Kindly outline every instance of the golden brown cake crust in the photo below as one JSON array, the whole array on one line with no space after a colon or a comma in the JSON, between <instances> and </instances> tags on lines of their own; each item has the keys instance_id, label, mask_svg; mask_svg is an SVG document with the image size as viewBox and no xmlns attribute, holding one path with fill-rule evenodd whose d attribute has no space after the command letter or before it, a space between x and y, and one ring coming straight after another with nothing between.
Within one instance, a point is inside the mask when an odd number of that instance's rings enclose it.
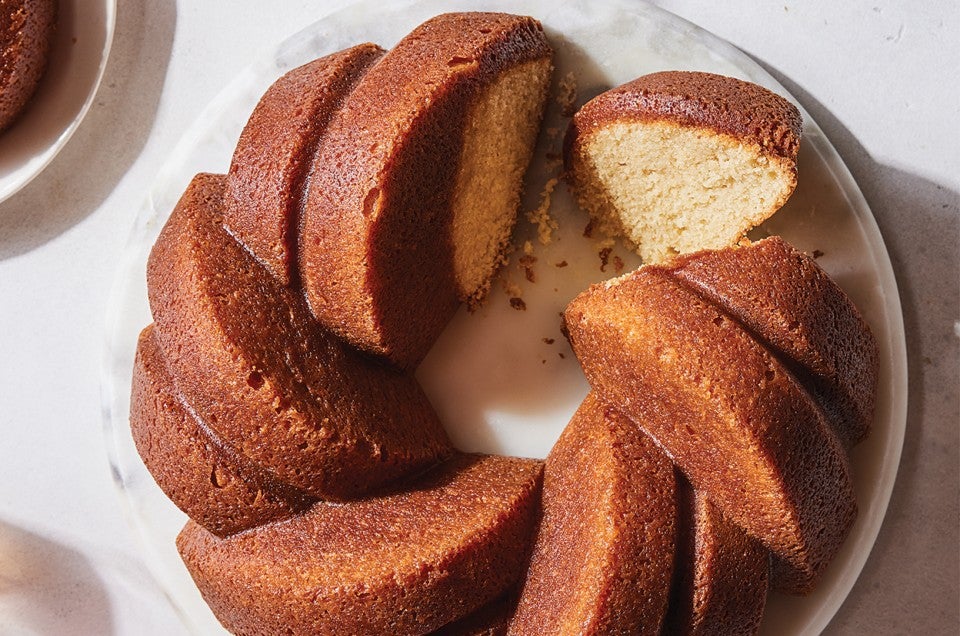
<instances>
[{"instance_id":1,"label":"golden brown cake crust","mask_svg":"<svg viewBox=\"0 0 960 636\"><path fill-rule=\"evenodd\" d=\"M0 0L0 132L11 126L25 108L37 89L46 67L55 31L58 11L56 0Z\"/></svg>"},{"instance_id":2,"label":"golden brown cake crust","mask_svg":"<svg viewBox=\"0 0 960 636\"><path fill-rule=\"evenodd\" d=\"M737 139L744 143L758 146L764 153L795 160L800 144L802 121L799 111L786 99L760 86L734 78L704 72L664 71L643 76L604 93L584 105L571 122L567 137L567 156L574 139L617 121L670 121L682 126L705 128Z\"/></svg>"},{"instance_id":3,"label":"golden brown cake crust","mask_svg":"<svg viewBox=\"0 0 960 636\"><path fill-rule=\"evenodd\" d=\"M777 584L787 591L806 593L840 547L856 516L856 504L846 452L820 408L787 370L727 314L677 284L657 267L645 267L622 278L590 287L569 305L564 316L573 348L593 389L654 437L699 490L703 491L726 515L779 556Z\"/></svg>"},{"instance_id":4,"label":"golden brown cake crust","mask_svg":"<svg viewBox=\"0 0 960 636\"><path fill-rule=\"evenodd\" d=\"M543 515L519 605L508 632L517 635L560 634L659 634L667 607L676 543L676 497L673 465L663 452L634 424L590 392L547 457L544 480Z\"/></svg>"},{"instance_id":5,"label":"golden brown cake crust","mask_svg":"<svg viewBox=\"0 0 960 636\"><path fill-rule=\"evenodd\" d=\"M770 237L743 247L704 252L678 257L667 272L677 280L724 309L781 359L824 407L840 438L848 448L865 438L872 423L878 372L878 345L870 329L851 300L814 261L779 237Z\"/></svg>"},{"instance_id":6,"label":"golden brown cake crust","mask_svg":"<svg viewBox=\"0 0 960 636\"><path fill-rule=\"evenodd\" d=\"M437 16L414 30L366 74L333 118L320 146L313 166L300 237L300 273L311 309L320 321L357 347L388 358L401 367L412 368L423 358L459 304L449 232L450 209L466 114L483 89L506 70L525 62L550 57L551 51L539 23L532 18L490 13L461 13Z\"/></svg>"},{"instance_id":7,"label":"golden brown cake crust","mask_svg":"<svg viewBox=\"0 0 960 636\"><path fill-rule=\"evenodd\" d=\"M758 633L766 602L770 563L768 551L728 520L701 492L695 492L678 470L677 476L681 529L669 611L664 633L679 636L744 636Z\"/></svg>"},{"instance_id":8,"label":"golden brown cake crust","mask_svg":"<svg viewBox=\"0 0 960 636\"><path fill-rule=\"evenodd\" d=\"M335 110L370 66L383 55L383 50L372 44L362 44L308 63L289 72L276 81L263 95L240 136L231 164L225 200L224 224L283 284L289 284L296 266L296 245L305 179L318 141Z\"/></svg>"},{"instance_id":9,"label":"golden brown cake crust","mask_svg":"<svg viewBox=\"0 0 960 636\"><path fill-rule=\"evenodd\" d=\"M219 540L190 521L178 537L178 547L199 589L221 622L235 634L289 633L302 634L424 634L460 618L504 593L521 576L534 523L542 475L541 462L502 457L461 455L386 496L337 505L318 503L308 513Z\"/></svg>"},{"instance_id":10,"label":"golden brown cake crust","mask_svg":"<svg viewBox=\"0 0 960 636\"><path fill-rule=\"evenodd\" d=\"M221 199L226 177L221 175L198 175L187 189L159 236L148 261L148 293L159 345L176 384L189 405L223 439L281 481L323 499L352 498L435 464L451 453L449 442L434 412L415 379L358 354L315 324L299 295L281 285L221 228Z\"/></svg>"},{"instance_id":11,"label":"golden brown cake crust","mask_svg":"<svg viewBox=\"0 0 960 636\"><path fill-rule=\"evenodd\" d=\"M183 511L195 521L217 536L224 536L292 515L307 508L312 502L311 498L273 479L220 440L182 401L168 373L153 334L153 326L143 329L139 339L134 369L130 422L132 435L141 458L164 493Z\"/></svg>"}]
</instances>

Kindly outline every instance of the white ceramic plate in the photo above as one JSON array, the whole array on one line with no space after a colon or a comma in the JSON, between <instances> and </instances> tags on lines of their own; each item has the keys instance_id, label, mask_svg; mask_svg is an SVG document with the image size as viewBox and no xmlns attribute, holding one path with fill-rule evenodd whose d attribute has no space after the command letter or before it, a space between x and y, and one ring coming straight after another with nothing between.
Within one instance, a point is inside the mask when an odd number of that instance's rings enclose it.
<instances>
[{"instance_id":1,"label":"white ceramic plate","mask_svg":"<svg viewBox=\"0 0 960 636\"><path fill-rule=\"evenodd\" d=\"M539 244L535 227L522 218L516 234L518 246L529 240L536 256L535 283L528 281L514 257L501 276L521 294L527 311L515 311L499 285L482 311L457 315L417 374L457 444L465 450L544 457L588 389L581 371L559 330L559 313L580 289L615 274L615 255L629 268L638 263L617 247L605 272L600 271L598 245L582 236L585 219L561 184L553 193L550 213L559 226L550 245ZM223 632L199 596L176 552L173 539L186 519L161 493L137 457L128 428L129 388L137 332L150 322L144 279L146 255L169 212L196 171L225 172L241 128L262 92L284 71L322 55L367 40L389 47L421 21L449 9L449 3L428 0L420 2L365 2L320 21L279 45L271 54L244 72L205 110L166 163L143 207L113 293L104 370L105 423L114 473L133 524L143 541L150 566L189 626L197 635ZM804 112L805 130L799 161L799 187L786 207L757 232L780 234L802 250L823 252L818 261L855 300L881 343L881 370L877 416L872 436L853 452L860 515L851 535L815 593L807 598L771 596L763 628L765 634L814 634L825 628L853 585L869 553L883 519L899 461L906 416L906 371L903 325L896 284L881 235L861 193L843 163L816 123ZM576 77L579 104L604 89L649 72L665 69L704 70L742 77L790 97L784 88L739 50L691 24L654 7L623 0L559 3L550 0L476 1L471 8L526 13L541 19L557 52L557 78ZM555 158L567 120L553 99L528 182L524 210L536 210L547 182L557 173Z\"/></svg>"},{"instance_id":2,"label":"white ceramic plate","mask_svg":"<svg viewBox=\"0 0 960 636\"><path fill-rule=\"evenodd\" d=\"M116 0L60 0L57 31L47 70L36 93L25 111L9 129L0 135L0 202L4 201L27 184L49 164L74 133L89 109L103 76L112 42L115 22Z\"/></svg>"}]
</instances>

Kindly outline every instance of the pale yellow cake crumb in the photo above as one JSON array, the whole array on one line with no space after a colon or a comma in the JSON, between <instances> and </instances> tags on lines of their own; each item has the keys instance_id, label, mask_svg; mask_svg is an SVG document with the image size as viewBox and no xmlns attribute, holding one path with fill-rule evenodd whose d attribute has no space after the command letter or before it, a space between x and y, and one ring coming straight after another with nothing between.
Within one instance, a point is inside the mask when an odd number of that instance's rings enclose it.
<instances>
[{"instance_id":1,"label":"pale yellow cake crumb","mask_svg":"<svg viewBox=\"0 0 960 636\"><path fill-rule=\"evenodd\" d=\"M530 223L537 225L538 231L538 238L541 244L547 245L553 242L553 231L558 229L558 223L550 216L550 210L552 194L559 180L556 176L547 181L541 194L541 202L537 209L527 213L526 216Z\"/></svg>"}]
</instances>

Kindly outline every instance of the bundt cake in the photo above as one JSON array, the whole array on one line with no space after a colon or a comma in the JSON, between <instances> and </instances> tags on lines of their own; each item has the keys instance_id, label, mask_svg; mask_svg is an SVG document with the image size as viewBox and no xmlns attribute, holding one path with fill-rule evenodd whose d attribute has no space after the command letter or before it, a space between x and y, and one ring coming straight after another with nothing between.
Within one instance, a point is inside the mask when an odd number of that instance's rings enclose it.
<instances>
[{"instance_id":1,"label":"bundt cake","mask_svg":"<svg viewBox=\"0 0 960 636\"><path fill-rule=\"evenodd\" d=\"M370 66L382 56L383 50L372 44L363 44L308 63L285 74L264 93L240 136L231 164L225 196L224 222L234 237L246 246L283 284L288 285L295 273L300 209L302 205L307 176L317 144L333 114Z\"/></svg>"},{"instance_id":2,"label":"bundt cake","mask_svg":"<svg viewBox=\"0 0 960 636\"><path fill-rule=\"evenodd\" d=\"M147 264L147 285L157 341L177 388L191 408L219 437L283 482L322 499L350 499L427 468L450 454L450 443L432 408L415 379L357 353L314 323L300 295L281 285L222 228L222 197L226 176L202 174L194 178L159 235Z\"/></svg>"},{"instance_id":3,"label":"bundt cake","mask_svg":"<svg viewBox=\"0 0 960 636\"><path fill-rule=\"evenodd\" d=\"M870 429L876 383L877 345L853 305L813 262L778 238L746 244L741 235L780 206L794 187L800 117L789 103L753 85L703 73L662 73L642 78L593 100L574 119L565 143L569 174L596 223L625 234L649 261L702 247L743 246L691 254L589 288L564 313L565 328L592 388L544 463L456 452L412 373L460 303L482 300L506 250L552 71L550 46L538 21L504 14L464 13L439 16L420 26L387 53L368 43L295 68L269 88L243 130L228 175L197 174L177 204L150 254L146 275L153 323L141 332L134 369L130 418L137 449L162 490L191 518L176 541L185 564L219 621L236 634L487 634L633 633L748 634L757 630L769 582L791 592L808 592L841 544L857 512L846 451Z\"/></svg>"},{"instance_id":4,"label":"bundt cake","mask_svg":"<svg viewBox=\"0 0 960 636\"><path fill-rule=\"evenodd\" d=\"M238 634L425 634L466 615L504 593L522 575L536 518L542 473L541 462L494 456L460 455L389 494L342 504L317 503L305 514L220 539L190 521L177 539L178 549L205 599L226 628Z\"/></svg>"},{"instance_id":5,"label":"bundt cake","mask_svg":"<svg viewBox=\"0 0 960 636\"><path fill-rule=\"evenodd\" d=\"M46 69L56 27L58 9L57 0L3 0L0 4L0 133L10 127L25 109L35 92Z\"/></svg>"},{"instance_id":6,"label":"bundt cake","mask_svg":"<svg viewBox=\"0 0 960 636\"><path fill-rule=\"evenodd\" d=\"M347 342L408 369L417 366L461 302L482 297L507 245L515 221L522 179L532 153L551 73L551 51L539 23L531 18L501 14L468 13L440 15L417 28L368 71L332 118L314 159L300 233L300 273L313 315Z\"/></svg>"},{"instance_id":7,"label":"bundt cake","mask_svg":"<svg viewBox=\"0 0 960 636\"><path fill-rule=\"evenodd\" d=\"M781 361L723 306L709 301L705 295L678 282L670 266L647 266L619 278L593 286L572 301L565 312L565 323L574 350L592 387L656 439L698 490L702 491L724 514L775 553L774 583L783 590L806 593L837 551L855 519L856 505L846 452L824 409ZM835 317L863 325L851 303L846 308L855 313ZM798 267L794 254L784 254L780 267ZM763 241L740 250L764 249ZM768 282L754 275L754 285L764 286ZM830 306L812 307L811 312L828 310ZM862 342L873 340L866 330Z\"/></svg>"},{"instance_id":8,"label":"bundt cake","mask_svg":"<svg viewBox=\"0 0 960 636\"><path fill-rule=\"evenodd\" d=\"M659 634L667 608L677 537L677 503L673 464L639 428L591 393L586 397L552 449L546 461L543 491L543 514L519 603L507 633L519 635L562 634L600 635L613 634Z\"/></svg>"},{"instance_id":9,"label":"bundt cake","mask_svg":"<svg viewBox=\"0 0 960 636\"><path fill-rule=\"evenodd\" d=\"M748 230L770 217L786 202L797 184L796 160L801 134L801 116L789 101L759 86L733 78L698 72L667 71L647 75L601 94L583 106L571 121L565 142L565 159L568 177L583 208L589 212L595 228L611 236L622 236L648 263L659 262L675 254L734 245Z\"/></svg>"},{"instance_id":10,"label":"bundt cake","mask_svg":"<svg viewBox=\"0 0 960 636\"><path fill-rule=\"evenodd\" d=\"M224 536L291 515L308 507L313 498L273 478L265 471L222 441L182 400L167 371L153 332L153 326L149 326L140 334L134 368L130 423L134 441L141 457L163 491L186 514L215 535Z\"/></svg>"},{"instance_id":11,"label":"bundt cake","mask_svg":"<svg viewBox=\"0 0 960 636\"><path fill-rule=\"evenodd\" d=\"M758 633L766 602L769 570L769 552L732 523L700 492L694 490L678 470L677 478L679 539L669 608L663 633L678 636L738 636Z\"/></svg>"}]
</instances>

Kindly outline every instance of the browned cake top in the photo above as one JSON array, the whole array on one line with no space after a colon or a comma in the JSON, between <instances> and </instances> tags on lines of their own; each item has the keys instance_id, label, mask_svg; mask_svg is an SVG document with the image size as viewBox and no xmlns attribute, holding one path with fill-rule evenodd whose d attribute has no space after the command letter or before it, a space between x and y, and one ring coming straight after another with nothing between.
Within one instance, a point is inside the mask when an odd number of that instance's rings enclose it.
<instances>
[{"instance_id":1,"label":"browned cake top","mask_svg":"<svg viewBox=\"0 0 960 636\"><path fill-rule=\"evenodd\" d=\"M779 237L771 237L746 246L714 251L706 251L680 257L665 271L728 312L777 355L799 378L823 406L844 443L849 447L866 437L872 422L878 371L878 345L870 329L851 300L814 261Z\"/></svg>"},{"instance_id":2,"label":"browned cake top","mask_svg":"<svg viewBox=\"0 0 960 636\"><path fill-rule=\"evenodd\" d=\"M316 325L300 296L279 283L221 227L221 198L226 178L221 175L198 175L184 194L153 247L148 264L148 293L159 343L174 379L189 404L221 437L283 481L320 498L347 499L429 466L450 454L450 445L435 413L413 377L396 372L357 353Z\"/></svg>"},{"instance_id":3,"label":"browned cake top","mask_svg":"<svg viewBox=\"0 0 960 636\"><path fill-rule=\"evenodd\" d=\"M218 536L223 536L290 515L307 507L313 501L302 493L276 480L220 440L182 401L167 371L151 325L144 329L139 339L134 369L130 422L132 434L139 453L160 487L175 504L197 522Z\"/></svg>"},{"instance_id":4,"label":"browned cake top","mask_svg":"<svg viewBox=\"0 0 960 636\"><path fill-rule=\"evenodd\" d=\"M46 68L57 20L57 0L0 0L0 131L6 129L20 114L35 91Z\"/></svg>"},{"instance_id":5,"label":"browned cake top","mask_svg":"<svg viewBox=\"0 0 960 636\"><path fill-rule=\"evenodd\" d=\"M177 541L182 555L210 605L228 628L247 633L266 631L321 634L388 633L424 633L460 618L505 592L519 577L526 559L542 474L541 462L504 457L461 455L388 495L344 504L318 504L305 514L220 540L189 523Z\"/></svg>"},{"instance_id":6,"label":"browned cake top","mask_svg":"<svg viewBox=\"0 0 960 636\"><path fill-rule=\"evenodd\" d=\"M510 634L658 634L665 614L674 562L676 535L676 507L674 469L669 459L639 428L591 393L587 396L548 456L544 475L543 516L519 606L510 626Z\"/></svg>"},{"instance_id":7,"label":"browned cake top","mask_svg":"<svg viewBox=\"0 0 960 636\"><path fill-rule=\"evenodd\" d=\"M786 99L760 86L734 78L702 72L664 71L643 76L604 93L587 103L574 118L568 136L568 140L615 121L643 121L662 120L671 121L683 126L702 127L735 137L745 143L755 144L767 153L793 159L797 156L801 135L802 119L798 110Z\"/></svg>"},{"instance_id":8,"label":"browned cake top","mask_svg":"<svg viewBox=\"0 0 960 636\"><path fill-rule=\"evenodd\" d=\"M242 133L233 156L225 200L225 226L284 284L290 283L295 260L299 215L306 175L317 143L333 113L366 70L384 53L374 44L362 44L308 63L289 72L276 81L261 98Z\"/></svg>"},{"instance_id":9,"label":"browned cake top","mask_svg":"<svg viewBox=\"0 0 960 636\"><path fill-rule=\"evenodd\" d=\"M344 338L407 369L419 364L459 304L450 234L451 204L467 114L483 89L508 68L526 61L549 57L551 52L538 22L528 17L489 13L460 13L437 16L417 28L369 70L333 118L317 152L304 211L300 248L300 269L307 297L315 316Z\"/></svg>"},{"instance_id":10,"label":"browned cake top","mask_svg":"<svg viewBox=\"0 0 960 636\"><path fill-rule=\"evenodd\" d=\"M657 439L696 487L704 491L723 512L795 568L784 572L778 582L785 589L808 590L843 542L857 511L846 452L819 407L785 367L726 313L664 276L661 268L645 267L617 280L592 286L570 304L564 314L572 345L593 388Z\"/></svg>"}]
</instances>

